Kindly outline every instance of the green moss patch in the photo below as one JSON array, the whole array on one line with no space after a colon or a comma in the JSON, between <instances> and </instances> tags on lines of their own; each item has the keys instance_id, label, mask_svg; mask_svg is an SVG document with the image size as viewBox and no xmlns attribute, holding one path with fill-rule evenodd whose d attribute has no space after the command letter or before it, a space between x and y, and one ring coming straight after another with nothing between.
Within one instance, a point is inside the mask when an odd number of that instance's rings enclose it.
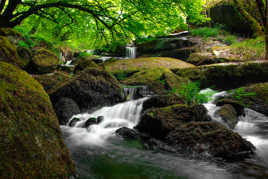
<instances>
[{"instance_id":1,"label":"green moss patch","mask_svg":"<svg viewBox=\"0 0 268 179\"><path fill-rule=\"evenodd\" d=\"M57 119L48 95L46 93L41 85L29 75L25 72L9 64L2 62L0 62L0 118L0 156L1 160L0 169L0 178L67 178L74 174L74 168L67 149L63 142Z\"/></svg>"}]
</instances>

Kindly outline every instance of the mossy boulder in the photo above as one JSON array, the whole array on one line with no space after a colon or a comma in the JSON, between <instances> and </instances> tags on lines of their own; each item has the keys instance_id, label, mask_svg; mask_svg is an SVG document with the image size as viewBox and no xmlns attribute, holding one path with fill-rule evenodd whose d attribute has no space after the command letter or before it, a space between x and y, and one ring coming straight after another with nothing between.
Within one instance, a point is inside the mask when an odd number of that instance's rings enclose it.
<instances>
[{"instance_id":1,"label":"mossy boulder","mask_svg":"<svg viewBox=\"0 0 268 179\"><path fill-rule=\"evenodd\" d=\"M91 67L92 68L99 68L101 67L97 65L93 60L94 59L88 58L81 58L77 60L76 59L74 73L77 73L82 71L87 68Z\"/></svg>"},{"instance_id":2,"label":"mossy boulder","mask_svg":"<svg viewBox=\"0 0 268 179\"><path fill-rule=\"evenodd\" d=\"M195 53L192 53L188 59L186 61L189 63L193 64L197 66L213 64L218 63L230 62L230 61L234 62L235 60L223 58L219 58L214 55L213 53L205 52L199 52Z\"/></svg>"},{"instance_id":3,"label":"mossy boulder","mask_svg":"<svg viewBox=\"0 0 268 179\"><path fill-rule=\"evenodd\" d=\"M155 108L147 110L142 115L141 119L139 123L136 127L136 129L153 137L159 139L164 139L168 134L170 132L176 128L177 127L185 123L195 121L208 121L212 120L208 117L207 112L203 105L198 105L190 106L190 107L183 104L178 104L174 105L162 108Z\"/></svg>"},{"instance_id":4,"label":"mossy boulder","mask_svg":"<svg viewBox=\"0 0 268 179\"><path fill-rule=\"evenodd\" d=\"M8 38L4 36L0 36L0 61L4 61L11 64L15 65L21 68L27 68L25 67L29 64L29 60L21 59L18 55L16 46L10 42Z\"/></svg>"},{"instance_id":5,"label":"mossy boulder","mask_svg":"<svg viewBox=\"0 0 268 179\"><path fill-rule=\"evenodd\" d=\"M180 126L168 134L167 138L166 136L167 143L173 146L178 150L184 153L193 154L197 154L200 156L208 157L210 156L223 158L229 160L240 160L253 154L255 149L251 143L244 139L238 134L226 128L222 125L216 122L190 122Z\"/></svg>"},{"instance_id":6,"label":"mossy boulder","mask_svg":"<svg viewBox=\"0 0 268 179\"><path fill-rule=\"evenodd\" d=\"M71 81L73 77L72 76L72 75L59 71L56 71L52 74L47 74L35 75L31 75L41 84L42 84L47 93L49 94L60 87L67 83Z\"/></svg>"},{"instance_id":7,"label":"mossy boulder","mask_svg":"<svg viewBox=\"0 0 268 179\"><path fill-rule=\"evenodd\" d=\"M49 94L54 105L63 97L71 99L78 105L81 111L91 110L108 105L112 105L123 101L123 94L119 82L112 76L106 71L94 68L87 68L80 73L70 81L67 82L61 85L57 88L50 91Z\"/></svg>"},{"instance_id":8,"label":"mossy boulder","mask_svg":"<svg viewBox=\"0 0 268 179\"><path fill-rule=\"evenodd\" d=\"M155 69L150 69L142 71L135 73L131 76L120 82L124 83L122 84L131 85L144 85L148 86L149 89L156 94L160 94L160 95L169 93L170 90L175 89L179 89L182 83L185 83L188 79L177 76L168 69L166 68L153 68Z\"/></svg>"},{"instance_id":9,"label":"mossy boulder","mask_svg":"<svg viewBox=\"0 0 268 179\"><path fill-rule=\"evenodd\" d=\"M260 23L260 17L256 12L257 6L256 8L256 3L253 1L241 0L237 0L238 4L237 5L236 1L230 0L223 0L225 1L221 1L210 8L209 13L213 23L218 24L223 24L227 29L233 33L237 33L242 35L245 36L251 36L255 34L259 34L263 31L262 30Z\"/></svg>"},{"instance_id":10,"label":"mossy boulder","mask_svg":"<svg viewBox=\"0 0 268 179\"><path fill-rule=\"evenodd\" d=\"M33 56L30 67L29 66L29 71L34 74L39 74L50 73L54 71L57 67L59 64L59 59L55 54L48 50L43 48L39 48L41 49L36 49L33 54Z\"/></svg>"},{"instance_id":11,"label":"mossy boulder","mask_svg":"<svg viewBox=\"0 0 268 179\"><path fill-rule=\"evenodd\" d=\"M239 119L238 120L238 115L235 108L230 104L226 104L224 105L220 108L220 109L215 112L215 115L220 117L230 129L234 129L236 125L237 124Z\"/></svg>"},{"instance_id":12,"label":"mossy boulder","mask_svg":"<svg viewBox=\"0 0 268 179\"><path fill-rule=\"evenodd\" d=\"M117 60L117 61L105 64L105 67L107 71L112 73L116 75L116 74L120 74L124 73L128 74L128 73L151 69L152 70L156 68L179 69L184 68L191 68L196 67L193 65L185 62L174 58L154 57L150 57L146 58L142 58L123 60Z\"/></svg>"},{"instance_id":13,"label":"mossy boulder","mask_svg":"<svg viewBox=\"0 0 268 179\"><path fill-rule=\"evenodd\" d=\"M0 178L68 178L74 175L74 166L71 160L67 149L63 141L56 115L54 111L48 95L40 84L25 72L14 66L3 62L0 62L0 118L0 156L1 160L0 171Z\"/></svg>"},{"instance_id":14,"label":"mossy boulder","mask_svg":"<svg viewBox=\"0 0 268 179\"><path fill-rule=\"evenodd\" d=\"M193 81L200 81L201 88L209 88L213 87L213 88L221 90L232 89L245 85L262 82L268 81L267 77L268 75L268 62L248 62L246 63L238 63L216 64L212 65L202 66L195 68L181 69L171 70L179 76L186 78L188 78Z\"/></svg>"}]
</instances>

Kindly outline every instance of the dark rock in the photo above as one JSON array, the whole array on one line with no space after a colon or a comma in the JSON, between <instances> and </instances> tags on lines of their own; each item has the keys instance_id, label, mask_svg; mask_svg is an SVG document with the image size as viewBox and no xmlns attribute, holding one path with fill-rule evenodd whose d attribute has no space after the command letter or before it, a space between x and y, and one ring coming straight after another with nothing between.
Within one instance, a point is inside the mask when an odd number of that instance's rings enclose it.
<instances>
[{"instance_id":1,"label":"dark rock","mask_svg":"<svg viewBox=\"0 0 268 179\"><path fill-rule=\"evenodd\" d=\"M101 67L97 65L93 60L94 59L88 58L81 58L77 60L76 59L74 73L77 73L83 71L85 69L90 67L91 68L99 68Z\"/></svg>"},{"instance_id":2,"label":"dark rock","mask_svg":"<svg viewBox=\"0 0 268 179\"><path fill-rule=\"evenodd\" d=\"M185 106L187 105L178 104L180 105L167 106L169 107L161 108L156 108L150 109L144 112L139 123L135 128L139 131L143 133L149 134L151 136L157 139L164 139L168 133L175 129L178 126L182 125L183 123L195 121L209 121L211 120L209 116L207 115L207 111L203 105Z\"/></svg>"},{"instance_id":3,"label":"dark rock","mask_svg":"<svg viewBox=\"0 0 268 179\"><path fill-rule=\"evenodd\" d=\"M135 131L135 130L125 127L123 127L119 129L114 132L119 136L123 137L125 139L132 140L139 139L139 135L138 132Z\"/></svg>"},{"instance_id":4,"label":"dark rock","mask_svg":"<svg viewBox=\"0 0 268 179\"><path fill-rule=\"evenodd\" d=\"M87 128L92 125L99 124L97 122L97 118L90 118L87 120L86 121L83 126L83 128Z\"/></svg>"},{"instance_id":5,"label":"dark rock","mask_svg":"<svg viewBox=\"0 0 268 179\"><path fill-rule=\"evenodd\" d=\"M104 116L98 116L97 119L97 124L101 123L104 119Z\"/></svg>"},{"instance_id":6,"label":"dark rock","mask_svg":"<svg viewBox=\"0 0 268 179\"><path fill-rule=\"evenodd\" d=\"M227 104L232 105L232 108L233 106L237 114L237 116L241 116L243 115L244 117L245 113L244 106L237 101L232 99L224 98L223 99L219 99L216 103L217 106L222 106Z\"/></svg>"},{"instance_id":7,"label":"dark rock","mask_svg":"<svg viewBox=\"0 0 268 179\"><path fill-rule=\"evenodd\" d=\"M169 144L175 147L178 151L192 153L197 153L200 155L206 155L208 154L214 157L218 157L230 160L239 160L249 156L254 153L255 147L251 143L244 139L238 134L229 130L220 124L216 122L192 122L184 124L178 127L174 130L169 133L166 140Z\"/></svg>"},{"instance_id":8,"label":"dark rock","mask_svg":"<svg viewBox=\"0 0 268 179\"><path fill-rule=\"evenodd\" d=\"M144 111L151 108L159 108L166 107L172 105L179 104L183 104L184 102L184 100L179 97L175 95L166 95L162 96L154 96L147 100L143 103L143 111Z\"/></svg>"},{"instance_id":9,"label":"dark rock","mask_svg":"<svg viewBox=\"0 0 268 179\"><path fill-rule=\"evenodd\" d=\"M220 4L215 6L210 9L210 16L212 20L213 23L222 24L230 31L233 33L237 33L246 36L251 36L255 33L254 32L251 26L250 22L241 15L238 10L234 5L228 4Z\"/></svg>"},{"instance_id":10,"label":"dark rock","mask_svg":"<svg viewBox=\"0 0 268 179\"><path fill-rule=\"evenodd\" d=\"M186 60L185 61L190 57L190 55L196 51L196 48L194 47L186 47L188 48L174 49L175 50L162 51L157 53L157 56L164 57L170 57L182 60Z\"/></svg>"},{"instance_id":11,"label":"dark rock","mask_svg":"<svg viewBox=\"0 0 268 179\"><path fill-rule=\"evenodd\" d=\"M81 119L77 118L72 118L70 122L69 121L69 126L72 127L74 127L75 126L77 122L81 121Z\"/></svg>"},{"instance_id":12,"label":"dark rock","mask_svg":"<svg viewBox=\"0 0 268 179\"><path fill-rule=\"evenodd\" d=\"M224 104L226 105L223 105L220 109L215 112L216 117L217 116L220 116L222 120L226 123L229 128L234 129L239 120L238 117L237 113L235 109L232 105L228 104Z\"/></svg>"},{"instance_id":13,"label":"dark rock","mask_svg":"<svg viewBox=\"0 0 268 179\"><path fill-rule=\"evenodd\" d=\"M54 109L56 113L60 124L62 125L66 125L69 120L72 116L80 113L80 110L77 104L72 99L63 97L64 98L60 98L60 100L54 105Z\"/></svg>"},{"instance_id":14,"label":"dark rock","mask_svg":"<svg viewBox=\"0 0 268 179\"><path fill-rule=\"evenodd\" d=\"M81 72L78 76L77 76L70 81L60 86L56 90L51 91L50 96L54 105L58 100L63 97L69 98L76 102L81 110L84 111L90 110L90 109L99 107L104 106L112 105L117 103L123 101L123 97L121 91L120 85L117 80L112 77L108 72L99 69L89 68Z\"/></svg>"}]
</instances>

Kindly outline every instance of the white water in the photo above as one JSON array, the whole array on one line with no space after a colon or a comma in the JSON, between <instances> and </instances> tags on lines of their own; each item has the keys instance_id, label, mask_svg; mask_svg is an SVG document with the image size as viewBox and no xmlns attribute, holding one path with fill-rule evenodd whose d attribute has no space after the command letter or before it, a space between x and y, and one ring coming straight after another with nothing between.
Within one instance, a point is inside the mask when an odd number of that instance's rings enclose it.
<instances>
[{"instance_id":1,"label":"white water","mask_svg":"<svg viewBox=\"0 0 268 179\"><path fill-rule=\"evenodd\" d=\"M113 136L116 130L122 127L132 128L138 124L142 107L143 102L149 98L147 97L141 99L128 101L123 103L118 104L114 106L108 107L104 107L90 114L86 113L73 116L72 118L80 118L81 120L73 127L62 126L62 129L66 132L71 133L70 138L71 141L75 142L79 145L84 144L91 144L100 146L104 145L109 137ZM97 118L99 116L103 116L104 120L98 124L89 126L87 129L81 128L86 121L90 118L93 117Z\"/></svg>"},{"instance_id":2,"label":"white water","mask_svg":"<svg viewBox=\"0 0 268 179\"><path fill-rule=\"evenodd\" d=\"M268 163L268 117L262 114L247 108L245 110L245 116L241 116L239 117L239 121L234 130L238 133L244 138L251 142L256 148L256 153L260 158L262 160ZM228 93L224 92L219 92L212 96L212 100L204 105L208 111L208 113L212 118L212 119L225 125L226 125L221 119L219 116L215 116L215 112L220 108L214 104L215 100L219 98L220 97L228 95ZM210 89L205 89L208 90Z\"/></svg>"},{"instance_id":3,"label":"white water","mask_svg":"<svg viewBox=\"0 0 268 179\"><path fill-rule=\"evenodd\" d=\"M126 47L126 58L128 58L132 59L136 58L136 55L137 47Z\"/></svg>"}]
</instances>

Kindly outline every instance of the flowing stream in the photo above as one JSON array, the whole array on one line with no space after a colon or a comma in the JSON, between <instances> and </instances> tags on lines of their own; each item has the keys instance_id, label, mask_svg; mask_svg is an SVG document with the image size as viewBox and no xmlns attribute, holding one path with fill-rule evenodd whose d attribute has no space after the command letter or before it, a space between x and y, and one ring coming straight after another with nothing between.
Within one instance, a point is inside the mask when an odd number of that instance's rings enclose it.
<instances>
[{"instance_id":1,"label":"flowing stream","mask_svg":"<svg viewBox=\"0 0 268 179\"><path fill-rule=\"evenodd\" d=\"M71 155L76 165L80 178L115 179L195 179L250 179L254 178L263 179L268 178L268 118L265 116L249 109L246 110L246 116L241 118L235 130L245 138L252 142L257 148L255 157L246 160L242 162L232 163L222 163L211 161L207 161L191 160L177 154L158 152L160 151L149 151L143 150L141 144L137 141L126 141L115 135L115 131L122 127L126 127L133 128L139 121L141 111L143 102L149 98L147 97L134 100L133 96L135 92L131 91L127 94L130 94L129 101L108 107L104 107L90 114L86 113L73 116L82 119L73 127L61 126L65 142L70 150ZM204 104L207 109L214 120L223 123L220 118L215 118L214 113L218 107L213 102L218 96L226 95L225 91L214 95L209 103ZM88 118L95 117L102 116L105 118L99 124L93 125L88 128L81 128Z\"/></svg>"}]
</instances>

